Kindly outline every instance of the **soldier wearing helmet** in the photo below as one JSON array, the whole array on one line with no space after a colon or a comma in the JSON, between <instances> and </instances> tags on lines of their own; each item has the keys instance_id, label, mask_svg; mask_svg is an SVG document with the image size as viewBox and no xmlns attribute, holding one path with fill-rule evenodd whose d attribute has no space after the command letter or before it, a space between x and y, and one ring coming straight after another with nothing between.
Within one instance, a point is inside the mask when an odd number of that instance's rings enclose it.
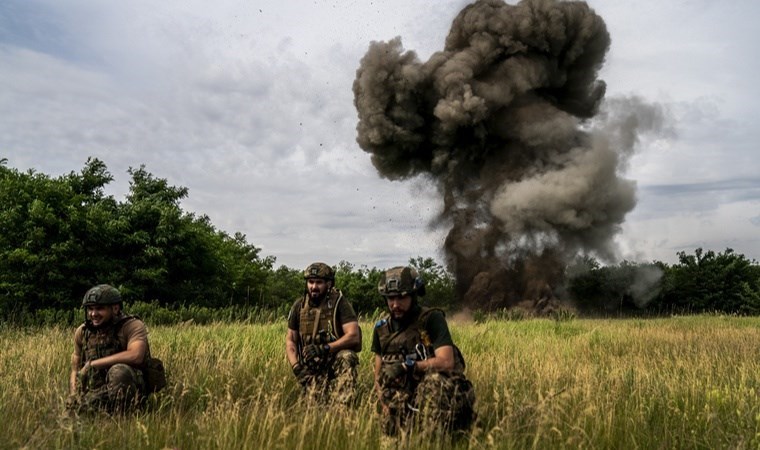
<instances>
[{"instance_id":1,"label":"soldier wearing helmet","mask_svg":"<svg viewBox=\"0 0 760 450\"><path fill-rule=\"evenodd\" d=\"M123 313L121 294L116 288L106 284L101 284L89 289L84 296L82 305L85 310L85 322L76 329L74 337L75 348L71 357L70 394L67 404L69 408L79 412L91 412L96 410L121 411L139 403L147 393L143 370L144 364L150 356L146 325L140 319Z\"/></svg>"},{"instance_id":2,"label":"soldier wearing helmet","mask_svg":"<svg viewBox=\"0 0 760 450\"><path fill-rule=\"evenodd\" d=\"M467 429L473 421L475 396L471 384L464 376L465 363L460 351L453 343L443 311L418 305L418 297L425 295L425 283L413 267L395 267L382 274L377 290L385 298L389 311L389 316L377 322L373 331L372 351L375 355L374 361L375 389L377 393L382 427L384 434L392 436L407 431L413 419L418 419L427 427L440 427L444 429Z\"/></svg>"},{"instance_id":3,"label":"soldier wearing helmet","mask_svg":"<svg viewBox=\"0 0 760 450\"><path fill-rule=\"evenodd\" d=\"M339 403L348 404L354 400L357 375L356 370L359 362L357 354L361 349L361 331L358 324L357 316L348 300L334 287L335 277L333 269L325 263L315 262L307 267L304 272L304 278L306 285L304 296L296 300L289 313L286 340L286 355L296 378L306 392L318 399L325 400L331 397Z\"/></svg>"}]
</instances>

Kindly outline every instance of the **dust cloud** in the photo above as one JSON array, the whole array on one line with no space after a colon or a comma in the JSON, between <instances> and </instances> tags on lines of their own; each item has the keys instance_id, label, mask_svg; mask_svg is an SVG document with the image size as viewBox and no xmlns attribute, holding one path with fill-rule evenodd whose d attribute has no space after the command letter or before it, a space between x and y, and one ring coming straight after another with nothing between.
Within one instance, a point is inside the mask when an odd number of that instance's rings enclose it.
<instances>
[{"instance_id":1,"label":"dust cloud","mask_svg":"<svg viewBox=\"0 0 760 450\"><path fill-rule=\"evenodd\" d=\"M443 208L434 225L450 229L444 244L448 267L456 277L458 295L467 305L490 309L516 304L525 300L544 301L558 296L567 262L581 254L613 261L617 254L613 240L625 218L636 205L636 184L622 176L642 129L657 129L662 123L662 111L635 98L603 101L607 85L597 77L611 42L604 21L584 2L563 2L551 0L526 0L512 6L500 0L480 0L464 8L453 21L443 49L424 61L403 48L400 36L386 42L372 42L358 69L353 88L358 115L357 142L369 154L379 174L392 181L424 176L432 182L441 196Z\"/></svg>"}]
</instances>

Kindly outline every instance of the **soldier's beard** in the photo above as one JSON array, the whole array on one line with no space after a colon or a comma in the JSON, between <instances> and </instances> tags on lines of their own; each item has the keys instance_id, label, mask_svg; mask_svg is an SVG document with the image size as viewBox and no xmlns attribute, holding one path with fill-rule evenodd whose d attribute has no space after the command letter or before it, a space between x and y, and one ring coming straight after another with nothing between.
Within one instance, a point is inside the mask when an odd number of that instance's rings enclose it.
<instances>
[{"instance_id":1,"label":"soldier's beard","mask_svg":"<svg viewBox=\"0 0 760 450\"><path fill-rule=\"evenodd\" d=\"M319 305L326 296L328 292L310 291L308 292L309 298L309 303L313 306Z\"/></svg>"},{"instance_id":2,"label":"soldier's beard","mask_svg":"<svg viewBox=\"0 0 760 450\"><path fill-rule=\"evenodd\" d=\"M407 326L416 319L421 309L415 300L413 302L408 310L400 313L400 317L396 317L392 310L391 312L391 318L403 327Z\"/></svg>"}]
</instances>

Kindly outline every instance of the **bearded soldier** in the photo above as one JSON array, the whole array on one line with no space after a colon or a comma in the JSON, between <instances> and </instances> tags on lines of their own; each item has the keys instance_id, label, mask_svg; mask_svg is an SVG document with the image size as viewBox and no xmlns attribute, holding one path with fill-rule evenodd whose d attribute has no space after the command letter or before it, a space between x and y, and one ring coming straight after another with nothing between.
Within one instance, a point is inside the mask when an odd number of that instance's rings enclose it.
<instances>
[{"instance_id":1,"label":"bearded soldier","mask_svg":"<svg viewBox=\"0 0 760 450\"><path fill-rule=\"evenodd\" d=\"M71 357L70 396L66 405L71 409L81 412L91 412L97 410L122 411L139 403L148 393L144 372L150 353L146 326L140 319L123 313L121 295L117 289L107 284L102 284L89 289L83 299L82 305L85 310L85 322L76 329L74 337L75 348Z\"/></svg>"},{"instance_id":2,"label":"bearded soldier","mask_svg":"<svg viewBox=\"0 0 760 450\"><path fill-rule=\"evenodd\" d=\"M286 355L296 378L306 392L321 400L330 399L346 405L354 400L358 361L357 353L361 350L361 333L356 314L348 300L334 286L335 277L333 269L327 264L316 262L308 266L303 273L306 284L305 295L294 303L289 313L286 340Z\"/></svg>"},{"instance_id":3,"label":"bearded soldier","mask_svg":"<svg viewBox=\"0 0 760 450\"><path fill-rule=\"evenodd\" d=\"M464 376L465 363L461 353L452 340L444 314L441 310L423 307L418 304L418 297L425 294L424 283L416 270L410 267L396 267L386 271L381 277L378 289L386 301L391 315L375 324L371 350L375 355L374 363L375 387L379 400L382 428L385 435L393 435L407 430L415 416L427 427L438 427L444 429L467 429L473 421L475 396L471 384Z\"/></svg>"}]
</instances>

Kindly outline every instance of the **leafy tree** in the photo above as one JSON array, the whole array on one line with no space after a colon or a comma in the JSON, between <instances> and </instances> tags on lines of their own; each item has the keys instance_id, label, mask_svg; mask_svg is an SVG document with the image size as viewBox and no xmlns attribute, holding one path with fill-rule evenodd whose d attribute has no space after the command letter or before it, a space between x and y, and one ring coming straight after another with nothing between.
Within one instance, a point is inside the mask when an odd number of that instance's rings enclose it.
<instances>
[{"instance_id":1,"label":"leafy tree","mask_svg":"<svg viewBox=\"0 0 760 450\"><path fill-rule=\"evenodd\" d=\"M425 282L426 294L423 301L425 305L442 307L446 308L454 306L455 300L455 281L452 275L441 265L436 262L433 258L420 256L409 259L409 265L415 268Z\"/></svg>"},{"instance_id":2,"label":"leafy tree","mask_svg":"<svg viewBox=\"0 0 760 450\"><path fill-rule=\"evenodd\" d=\"M346 261L341 261L336 268L336 285L351 302L357 313L362 314L372 313L375 309L385 307L382 297L379 294L377 288L381 273L380 269L362 266L357 269L354 265Z\"/></svg>"},{"instance_id":3,"label":"leafy tree","mask_svg":"<svg viewBox=\"0 0 760 450\"><path fill-rule=\"evenodd\" d=\"M754 262L728 248L722 254L697 248L694 255L678 252L679 263L667 269L662 294L657 300L657 307L696 312L709 311L717 311L730 313L755 314L760 313L760 267Z\"/></svg>"},{"instance_id":4,"label":"leafy tree","mask_svg":"<svg viewBox=\"0 0 760 450\"><path fill-rule=\"evenodd\" d=\"M34 309L44 306L60 307L70 305L74 296L81 295L88 276L87 268L83 268L76 263L89 260L91 254L87 245L77 237L86 234L82 231L86 227L88 207L101 202L108 203L111 199L103 195L102 187L110 180L110 176L100 161L90 158L80 174L72 173L66 176L55 178L31 170L25 173L0 165L0 226L4 230L0 242L0 294L3 304L2 311Z\"/></svg>"},{"instance_id":5,"label":"leafy tree","mask_svg":"<svg viewBox=\"0 0 760 450\"><path fill-rule=\"evenodd\" d=\"M349 262L341 260L336 269L336 285L341 289L345 296L351 300L357 313L370 314L379 309L386 309L386 304L378 293L377 286L383 271L374 267L370 269L366 266L357 267ZM426 295L422 302L428 306L451 307L454 303L454 280L448 272L432 258L417 257L410 259L409 265L416 268L425 282L426 288Z\"/></svg>"},{"instance_id":6,"label":"leafy tree","mask_svg":"<svg viewBox=\"0 0 760 450\"><path fill-rule=\"evenodd\" d=\"M113 180L104 163L96 159L88 159L82 171L55 178L31 170L25 173L6 167L6 160L0 161L0 224L4 231L0 236L0 315L42 308L66 308L78 306L82 294L91 286L98 283L110 283L119 287L126 301L157 301L162 305L192 304L211 306L265 303L267 284L271 278L274 257L260 258L260 249L248 243L242 234L229 235L215 229L206 216L196 217L183 211L179 202L189 194L186 188L172 186L164 179L155 177L143 168L128 170L132 178L126 201L121 203L104 194L104 187Z\"/></svg>"},{"instance_id":7,"label":"leafy tree","mask_svg":"<svg viewBox=\"0 0 760 450\"><path fill-rule=\"evenodd\" d=\"M256 305L270 307L277 307L280 302L274 301L271 296L264 297L267 282L273 269L275 258L271 256L263 258L259 256L261 249L248 243L244 234L236 233L232 237L223 232L215 234L219 241L215 247L218 251L221 265L225 269L223 273L227 275L224 281L228 286L230 294L230 304Z\"/></svg>"},{"instance_id":8,"label":"leafy tree","mask_svg":"<svg viewBox=\"0 0 760 450\"><path fill-rule=\"evenodd\" d=\"M281 266L269 274L264 289L260 295L268 299L266 305L282 311L288 311L294 301L304 295L305 284L302 271L297 269L293 269L281 264Z\"/></svg>"},{"instance_id":9,"label":"leafy tree","mask_svg":"<svg viewBox=\"0 0 760 450\"><path fill-rule=\"evenodd\" d=\"M284 266L274 269L275 257L261 257L261 249L247 242L246 235L217 230L206 215L196 216L182 210L180 203L188 194L187 188L172 186L164 179L155 177L142 166L128 171L131 176L129 193L122 203L105 194L105 186L113 180L104 163L91 157L80 172L54 178L31 170L23 172L7 167L7 159L0 159L0 276L0 317L40 310L65 310L78 307L82 294L93 284L105 282L119 286L126 301L143 301L171 307L190 305L234 310L237 305L286 312L294 300L303 294L304 284L301 271ZM624 261L618 265L602 266L592 258L584 258L567 269L568 292L581 308L590 311L648 310L655 311L716 311L745 314L760 314L760 266L730 249L720 253L698 249L692 254L678 253L679 263L672 266L659 262L635 263ZM386 308L376 289L382 270L341 261L336 268L336 283L360 314ZM454 277L433 259L419 256L409 261L427 283L424 304L446 308L455 306Z\"/></svg>"},{"instance_id":10,"label":"leafy tree","mask_svg":"<svg viewBox=\"0 0 760 450\"><path fill-rule=\"evenodd\" d=\"M729 248L723 254L697 248L693 254L678 252L679 263L672 266L660 262L646 263L633 263L625 261L615 266L600 266L594 261L583 261L568 270L569 292L578 305L586 311L611 311L647 309L653 312L697 312L712 311L745 314L760 314L760 266Z\"/></svg>"}]
</instances>

